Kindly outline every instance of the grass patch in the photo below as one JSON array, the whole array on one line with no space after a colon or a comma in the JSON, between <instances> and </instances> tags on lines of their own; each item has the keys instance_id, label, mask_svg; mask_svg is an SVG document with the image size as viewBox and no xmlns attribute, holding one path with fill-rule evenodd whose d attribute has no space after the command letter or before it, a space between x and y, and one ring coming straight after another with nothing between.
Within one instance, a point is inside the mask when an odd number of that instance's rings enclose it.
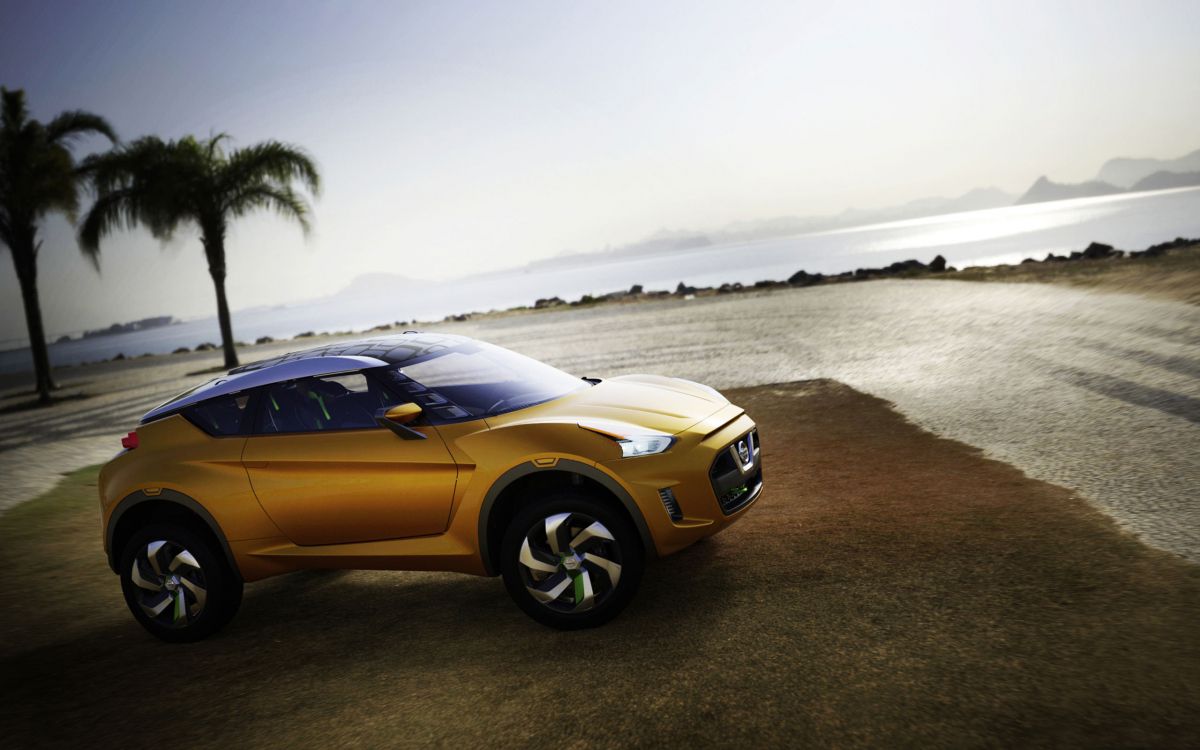
<instances>
[{"instance_id":1,"label":"grass patch","mask_svg":"<svg viewBox=\"0 0 1200 750\"><path fill-rule=\"evenodd\" d=\"M637 599L621 618L600 630L565 634L541 628L512 606L498 581L446 574L371 572L297 574L250 585L240 616L218 637L188 646L159 645L132 622L100 550L93 470L75 472L53 491L0 517L0 674L4 674L0 734L15 746L42 744L95 747L181 743L201 747L435 744L481 746L1021 746L1200 746L1200 568L1141 544L1068 491L1027 477L969 447L922 432L880 401L834 383L820 381L729 391L760 422L768 489L745 519L714 539L651 565Z\"/></svg>"}]
</instances>

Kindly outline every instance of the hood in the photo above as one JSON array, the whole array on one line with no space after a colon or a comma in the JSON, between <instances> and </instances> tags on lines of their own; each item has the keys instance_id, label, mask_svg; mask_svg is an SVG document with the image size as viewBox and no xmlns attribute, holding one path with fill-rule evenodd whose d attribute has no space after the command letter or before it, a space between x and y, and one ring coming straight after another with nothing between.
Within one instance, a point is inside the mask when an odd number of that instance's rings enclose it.
<instances>
[{"instance_id":1,"label":"hood","mask_svg":"<svg viewBox=\"0 0 1200 750\"><path fill-rule=\"evenodd\" d=\"M710 388L683 379L649 375L626 375L605 380L598 384L547 403L487 419L489 425L495 427L529 423L594 421L622 423L672 435L677 435L729 405L728 400Z\"/></svg>"}]
</instances>

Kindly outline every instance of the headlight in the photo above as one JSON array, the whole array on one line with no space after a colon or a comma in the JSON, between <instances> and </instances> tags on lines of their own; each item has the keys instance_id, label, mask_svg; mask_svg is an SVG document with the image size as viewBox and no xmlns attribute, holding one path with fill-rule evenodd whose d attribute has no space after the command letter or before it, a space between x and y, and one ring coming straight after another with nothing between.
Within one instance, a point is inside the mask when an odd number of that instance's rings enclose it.
<instances>
[{"instance_id":1,"label":"headlight","mask_svg":"<svg viewBox=\"0 0 1200 750\"><path fill-rule=\"evenodd\" d=\"M667 434L641 431L649 428L608 420L584 420L577 423L580 428L608 437L619 445L623 458L660 454L666 451L676 442L675 438Z\"/></svg>"},{"instance_id":2,"label":"headlight","mask_svg":"<svg viewBox=\"0 0 1200 750\"><path fill-rule=\"evenodd\" d=\"M617 441L621 449L623 458L642 456L663 453L673 445L675 438L664 435L635 435Z\"/></svg>"}]
</instances>

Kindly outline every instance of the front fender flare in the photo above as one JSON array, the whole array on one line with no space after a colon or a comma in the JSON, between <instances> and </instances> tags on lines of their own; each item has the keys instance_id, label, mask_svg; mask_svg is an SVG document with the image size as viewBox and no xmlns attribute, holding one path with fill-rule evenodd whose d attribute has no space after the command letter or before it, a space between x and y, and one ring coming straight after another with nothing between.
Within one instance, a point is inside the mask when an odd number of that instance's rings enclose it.
<instances>
[{"instance_id":1,"label":"front fender flare","mask_svg":"<svg viewBox=\"0 0 1200 750\"><path fill-rule=\"evenodd\" d=\"M622 485L606 473L595 467L581 462L568 459L560 459L551 466L538 466L531 460L508 470L495 481L487 493L481 507L478 523L479 550L487 575L497 575L499 571L493 570L487 532L489 519L495 501L503 491L515 481L528 475L540 472L555 471L575 473L595 481L613 494L621 503L632 519L648 556L656 556L653 538L640 508Z\"/></svg>"}]
</instances>

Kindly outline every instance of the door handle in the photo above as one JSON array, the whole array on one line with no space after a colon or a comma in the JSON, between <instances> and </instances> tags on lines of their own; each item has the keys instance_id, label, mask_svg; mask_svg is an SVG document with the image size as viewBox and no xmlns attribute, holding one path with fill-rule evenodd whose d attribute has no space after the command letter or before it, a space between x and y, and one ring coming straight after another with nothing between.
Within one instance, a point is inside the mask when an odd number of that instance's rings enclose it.
<instances>
[{"instance_id":1,"label":"door handle","mask_svg":"<svg viewBox=\"0 0 1200 750\"><path fill-rule=\"evenodd\" d=\"M253 468L268 468L269 462L267 461L243 461L244 467L248 469Z\"/></svg>"}]
</instances>

